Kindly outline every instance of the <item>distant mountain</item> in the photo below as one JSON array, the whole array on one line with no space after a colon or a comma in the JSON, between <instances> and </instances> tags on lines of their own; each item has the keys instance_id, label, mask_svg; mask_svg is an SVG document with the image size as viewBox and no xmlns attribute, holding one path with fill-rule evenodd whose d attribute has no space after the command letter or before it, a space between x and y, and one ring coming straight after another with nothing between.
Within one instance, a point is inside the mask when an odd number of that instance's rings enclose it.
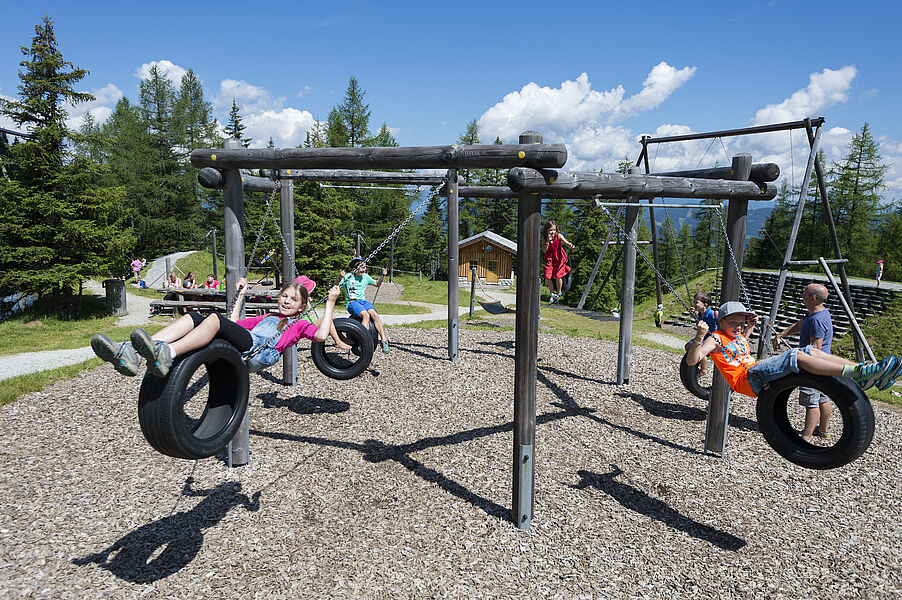
<instances>
[{"instance_id":1,"label":"distant mountain","mask_svg":"<svg viewBox=\"0 0 902 600\"><path fill-rule=\"evenodd\" d=\"M756 236L758 232L764 225L767 218L771 213L774 206L774 202L751 202L747 213L746 230L746 243L751 238ZM684 223L688 221L690 227L695 227L696 219L692 213L697 212L693 209L668 209L666 214L661 210L657 210L655 216L656 220L659 224L669 215L674 221L677 234ZM723 216L724 225L726 222L727 218L725 205ZM659 236L667 235L667 232L659 232ZM646 215L647 220L647 211L643 211Z\"/></svg>"}]
</instances>

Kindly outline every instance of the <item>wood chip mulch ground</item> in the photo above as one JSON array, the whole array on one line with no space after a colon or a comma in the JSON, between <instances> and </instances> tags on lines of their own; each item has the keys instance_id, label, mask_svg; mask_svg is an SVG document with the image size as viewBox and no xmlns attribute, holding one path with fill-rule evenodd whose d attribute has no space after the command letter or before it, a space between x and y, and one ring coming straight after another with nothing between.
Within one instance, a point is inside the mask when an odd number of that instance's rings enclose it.
<instances>
[{"instance_id":1,"label":"wood chip mulch ground","mask_svg":"<svg viewBox=\"0 0 902 600\"><path fill-rule=\"evenodd\" d=\"M752 400L741 396L733 401L726 460L702 453L706 406L680 387L677 356L634 346L630 384L615 386L616 344L541 334L537 408L535 514L530 531L520 531L510 523L512 457L513 331L462 331L460 361L447 362L446 331L392 328L392 354L376 356L369 372L350 382L330 381L315 370L306 351L301 353L299 386L292 388L258 375L251 376L251 464L230 470L221 457L193 462L160 456L145 442L137 422L136 399L141 378L125 379L107 365L0 408L0 598L888 598L902 597L902 487L899 483L902 413L876 406L877 432L869 452L850 466L827 472L804 471L775 455L757 431Z\"/></svg>"}]
</instances>

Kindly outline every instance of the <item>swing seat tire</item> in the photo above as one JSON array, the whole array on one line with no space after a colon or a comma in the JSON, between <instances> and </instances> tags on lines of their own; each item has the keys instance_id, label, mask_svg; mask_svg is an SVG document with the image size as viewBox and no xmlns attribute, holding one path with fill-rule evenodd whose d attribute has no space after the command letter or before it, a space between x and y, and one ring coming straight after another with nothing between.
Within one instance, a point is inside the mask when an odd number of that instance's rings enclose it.
<instances>
[{"instance_id":1,"label":"swing seat tire","mask_svg":"<svg viewBox=\"0 0 902 600\"><path fill-rule=\"evenodd\" d=\"M356 377L364 372L371 363L375 347L371 333L366 330L359 321L349 318L335 318L334 324L339 337L343 342L352 346L352 350L340 350L331 345L327 346L327 342L312 341L311 346L311 357L316 368L327 377L338 380L347 380Z\"/></svg>"},{"instance_id":2,"label":"swing seat tire","mask_svg":"<svg viewBox=\"0 0 902 600\"><path fill-rule=\"evenodd\" d=\"M373 319L371 318L368 324L369 331L371 335L373 343L373 347L375 348L379 346L379 337L378 332L375 327ZM351 317L349 317L362 324L362 319L359 315L355 315ZM352 350L355 354L359 356L359 352L360 350L359 346L352 344L355 348Z\"/></svg>"},{"instance_id":3,"label":"swing seat tire","mask_svg":"<svg viewBox=\"0 0 902 600\"><path fill-rule=\"evenodd\" d=\"M679 371L681 382L687 390L695 396L703 400L709 400L711 392L710 386L706 387L701 385L698 380L697 373L701 363L691 366L687 362L687 355L684 354L680 363Z\"/></svg>"},{"instance_id":4,"label":"swing seat tire","mask_svg":"<svg viewBox=\"0 0 902 600\"><path fill-rule=\"evenodd\" d=\"M141 429L146 439L155 450L167 456L195 460L213 456L226 447L239 429L248 405L249 387L249 375L238 350L227 341L216 339L206 347L176 357L167 377L161 378L148 374L143 379L139 394L138 415ZM201 366L206 366L208 397L201 415L196 420L185 413L186 396L193 376Z\"/></svg>"},{"instance_id":5,"label":"swing seat tire","mask_svg":"<svg viewBox=\"0 0 902 600\"><path fill-rule=\"evenodd\" d=\"M852 462L866 451L873 439L875 424L873 409L865 394L848 378L821 376L801 372L775 380L758 396L756 411L759 428L766 441L777 453L791 462L802 467L820 470L837 468ZM803 386L819 390L831 398L842 419L842 435L832 446L820 447L804 441L790 422L787 411L787 406L792 390Z\"/></svg>"}]
</instances>

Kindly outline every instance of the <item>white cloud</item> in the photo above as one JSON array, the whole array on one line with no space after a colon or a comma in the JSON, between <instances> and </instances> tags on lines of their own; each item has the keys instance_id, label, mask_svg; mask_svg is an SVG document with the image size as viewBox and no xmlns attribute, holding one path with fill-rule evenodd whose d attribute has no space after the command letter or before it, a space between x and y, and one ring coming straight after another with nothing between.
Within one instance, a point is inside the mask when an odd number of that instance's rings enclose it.
<instances>
[{"instance_id":1,"label":"white cloud","mask_svg":"<svg viewBox=\"0 0 902 600\"><path fill-rule=\"evenodd\" d=\"M304 142L306 132L313 128L316 121L309 111L289 107L276 111L269 110L257 113L251 113L243 117L243 121L246 126L245 135L253 138L251 145L255 147L266 147L271 136L276 147L296 147Z\"/></svg>"},{"instance_id":2,"label":"white cloud","mask_svg":"<svg viewBox=\"0 0 902 600\"><path fill-rule=\"evenodd\" d=\"M797 120L811 116L817 116L834 105L848 100L848 91L857 73L856 67L849 65L837 70L826 68L822 71L810 74L809 85L793 93L790 97L778 104L769 105L759 110L751 121L753 125L784 122Z\"/></svg>"},{"instance_id":3,"label":"white cloud","mask_svg":"<svg viewBox=\"0 0 902 600\"><path fill-rule=\"evenodd\" d=\"M0 114L0 127L16 131L20 131L17 127L13 120L8 117L4 114ZM0 99L8 101L16 101L17 98L5 95L0 91Z\"/></svg>"},{"instance_id":4,"label":"white cloud","mask_svg":"<svg viewBox=\"0 0 902 600\"><path fill-rule=\"evenodd\" d=\"M650 110L659 106L677 89L683 85L695 74L697 67L687 67L678 70L665 62L661 62L653 68L644 82L642 90L637 94L629 98L616 108L615 117L619 119L624 119L644 111Z\"/></svg>"},{"instance_id":5,"label":"white cloud","mask_svg":"<svg viewBox=\"0 0 902 600\"><path fill-rule=\"evenodd\" d=\"M105 122L112 113L115 106L123 96L123 91L111 83L101 88L91 90L90 93L94 96L95 100L78 104L74 106L65 106L69 116L66 122L69 128L77 130L81 127L85 114L90 113L98 125Z\"/></svg>"},{"instance_id":6,"label":"white cloud","mask_svg":"<svg viewBox=\"0 0 902 600\"><path fill-rule=\"evenodd\" d=\"M233 98L237 104L242 114L248 113L270 111L278 111L282 109L285 98L274 96L265 89L242 80L225 79L221 82L217 93L213 101L214 110L226 113L231 109Z\"/></svg>"},{"instance_id":7,"label":"white cloud","mask_svg":"<svg viewBox=\"0 0 902 600\"><path fill-rule=\"evenodd\" d=\"M186 74L187 70L180 66L175 64L168 60L160 60L142 64L135 72L134 76L142 80L148 79L152 67L156 66L158 71L169 79L177 89L180 86L182 77Z\"/></svg>"},{"instance_id":8,"label":"white cloud","mask_svg":"<svg viewBox=\"0 0 902 600\"><path fill-rule=\"evenodd\" d=\"M508 143L515 142L520 132L529 129L541 130L547 139L569 139L574 132L584 137L590 133L586 129L596 128L600 134L610 132L604 126L621 122L631 117L659 106L695 73L696 67L677 69L662 61L651 70L640 92L624 100L625 90L621 84L606 91L593 90L587 73L583 73L574 80L563 81L558 88L543 87L531 81L520 90L509 93L501 101L487 110L479 119L481 137L492 140L497 136Z\"/></svg>"}]
</instances>

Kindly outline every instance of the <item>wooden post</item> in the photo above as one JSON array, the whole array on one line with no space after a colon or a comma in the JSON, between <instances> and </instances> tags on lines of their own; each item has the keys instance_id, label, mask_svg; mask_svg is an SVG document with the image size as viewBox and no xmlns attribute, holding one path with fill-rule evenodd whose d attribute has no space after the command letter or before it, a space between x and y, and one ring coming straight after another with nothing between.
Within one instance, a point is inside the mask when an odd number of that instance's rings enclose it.
<instances>
[{"instance_id":1,"label":"wooden post","mask_svg":"<svg viewBox=\"0 0 902 600\"><path fill-rule=\"evenodd\" d=\"M459 244L458 240L459 226L459 205L457 173L457 169L449 169L447 175L448 201L447 199L448 255L448 347L449 359L453 362L458 359L458 307L459 301L458 264Z\"/></svg>"},{"instance_id":2,"label":"wooden post","mask_svg":"<svg viewBox=\"0 0 902 600\"><path fill-rule=\"evenodd\" d=\"M577 305L577 309L582 310L592 285L596 277L606 251L610 243L611 238L616 228L622 211L622 207L618 207L612 223L602 248L599 254L585 288Z\"/></svg>"},{"instance_id":3,"label":"wooden post","mask_svg":"<svg viewBox=\"0 0 902 600\"><path fill-rule=\"evenodd\" d=\"M244 195L241 175L238 169L227 169L223 172L224 184L223 206L224 210L226 305L231 307L237 296L236 283L244 271L245 254L244 237ZM230 467L246 465L249 460L249 438L248 415L246 410L241 426L229 443L228 452ZM241 142L235 138L228 138L223 143L223 148L241 148ZM240 317L244 316L243 306Z\"/></svg>"},{"instance_id":4,"label":"wooden post","mask_svg":"<svg viewBox=\"0 0 902 600\"><path fill-rule=\"evenodd\" d=\"M723 261L720 303L740 299L739 273L733 265L733 256L740 272L743 264L748 199L729 199L726 229L730 245L733 251L732 257L729 248L725 247ZM712 386L707 409L705 444L705 451L717 453L723 458L725 454L725 450L731 392L729 387L718 370L714 369ZM733 157L732 162L733 179L744 180L749 176L752 158L750 154L740 154Z\"/></svg>"},{"instance_id":5,"label":"wooden post","mask_svg":"<svg viewBox=\"0 0 902 600\"><path fill-rule=\"evenodd\" d=\"M623 271L619 331L617 379L617 385L629 383L629 376L631 355L632 325L635 289L636 245L638 238L638 210L639 196L630 196L625 200L638 206L626 209L624 230L628 239L624 240L623 257ZM638 167L630 167L630 174L638 174Z\"/></svg>"},{"instance_id":6,"label":"wooden post","mask_svg":"<svg viewBox=\"0 0 902 600\"><path fill-rule=\"evenodd\" d=\"M540 297L539 265L540 257L541 204L539 195L531 193L520 193L518 200L518 253L515 332L514 427L513 456L512 519L519 529L530 529L534 508L534 447L536 415L537 352ZM538 132L528 131L520 134L519 144L542 143L542 137Z\"/></svg>"},{"instance_id":7,"label":"wooden post","mask_svg":"<svg viewBox=\"0 0 902 600\"><path fill-rule=\"evenodd\" d=\"M168 284L169 280L169 275L172 271L172 267L170 258L168 255L165 259L165 263L166 271L165 276L164 283Z\"/></svg>"},{"instance_id":8,"label":"wooden post","mask_svg":"<svg viewBox=\"0 0 902 600\"><path fill-rule=\"evenodd\" d=\"M360 257L360 244L361 234L357 232L356 236L355 253L355 257Z\"/></svg>"},{"instance_id":9,"label":"wooden post","mask_svg":"<svg viewBox=\"0 0 902 600\"><path fill-rule=\"evenodd\" d=\"M217 254L216 233L215 228L212 233L212 243L213 263L213 267L212 271L214 279L218 281L218 275Z\"/></svg>"},{"instance_id":10,"label":"wooden post","mask_svg":"<svg viewBox=\"0 0 902 600\"><path fill-rule=\"evenodd\" d=\"M293 180L282 180L280 191L280 230L283 241L281 273L282 279L286 284L294 280L295 266L294 210ZM296 344L284 350L282 354L283 378L283 383L292 385L293 387L297 385L297 353Z\"/></svg>"},{"instance_id":11,"label":"wooden post","mask_svg":"<svg viewBox=\"0 0 902 600\"><path fill-rule=\"evenodd\" d=\"M477 272L477 266L471 266L471 275L470 298L470 305L469 316L472 320L475 312L475 295Z\"/></svg>"}]
</instances>

